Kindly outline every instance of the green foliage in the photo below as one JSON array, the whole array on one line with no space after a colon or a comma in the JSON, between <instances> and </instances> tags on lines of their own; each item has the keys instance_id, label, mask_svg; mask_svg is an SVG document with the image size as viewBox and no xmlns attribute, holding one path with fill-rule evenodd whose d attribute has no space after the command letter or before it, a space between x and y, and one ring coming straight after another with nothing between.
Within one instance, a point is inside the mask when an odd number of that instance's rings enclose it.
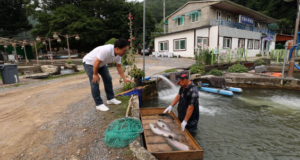
<instances>
[{"instance_id":1,"label":"green foliage","mask_svg":"<svg viewBox=\"0 0 300 160\"><path fill-rule=\"evenodd\" d=\"M256 54L256 57L262 57L262 54Z\"/></svg>"},{"instance_id":2,"label":"green foliage","mask_svg":"<svg viewBox=\"0 0 300 160\"><path fill-rule=\"evenodd\" d=\"M32 27L29 23L28 18L27 20L25 5L26 5L25 1L19 0L1 0L0 3L0 13L1 17L0 34L1 37L6 37L11 38L15 36L24 31L29 31Z\"/></svg>"},{"instance_id":3,"label":"green foliage","mask_svg":"<svg viewBox=\"0 0 300 160\"><path fill-rule=\"evenodd\" d=\"M72 49L79 49L77 50L88 52L97 46L104 44L109 38L114 37L118 38L120 37L124 38L129 37L128 28L128 15L131 11L133 18L134 16L132 27L133 31L132 35L136 39L133 43L133 47L140 47L142 43L143 31L141 27L143 24L143 4L135 2L127 2L123 0L112 0L108 1L104 0L97 0L93 1L89 0L41 0L40 2L37 0L32 0L32 3L27 6L27 14L35 17L39 23L35 27L32 31L32 37L40 36L47 37L52 37L53 32L58 32L65 35L65 34L72 35L78 33L80 37L80 41L76 41L73 37L69 39L70 47ZM146 24L147 28L146 33L146 40L149 41L149 37L154 30L156 21L151 13L147 9L146 16ZM62 43L58 44L56 41L52 41L54 47L61 46L66 46L66 39L61 37Z\"/></svg>"},{"instance_id":4,"label":"green foliage","mask_svg":"<svg viewBox=\"0 0 300 160\"><path fill-rule=\"evenodd\" d=\"M74 64L74 62L70 60L67 60L66 63L69 64Z\"/></svg>"},{"instance_id":5,"label":"green foliage","mask_svg":"<svg viewBox=\"0 0 300 160\"><path fill-rule=\"evenodd\" d=\"M199 64L195 64L191 66L190 70L190 74L204 74L205 73L205 69L203 65Z\"/></svg>"},{"instance_id":6,"label":"green foliage","mask_svg":"<svg viewBox=\"0 0 300 160\"><path fill-rule=\"evenodd\" d=\"M249 71L248 68L247 69L244 65L238 64L236 64L234 65L230 67L229 66L228 72L237 73L248 72Z\"/></svg>"},{"instance_id":7,"label":"green foliage","mask_svg":"<svg viewBox=\"0 0 300 160\"><path fill-rule=\"evenodd\" d=\"M176 72L178 71L175 69L168 69L163 72L167 73Z\"/></svg>"},{"instance_id":8,"label":"green foliage","mask_svg":"<svg viewBox=\"0 0 300 160\"><path fill-rule=\"evenodd\" d=\"M222 71L215 69L214 69L210 71L209 74L217 76L222 76L223 75Z\"/></svg>"},{"instance_id":9,"label":"green foliage","mask_svg":"<svg viewBox=\"0 0 300 160\"><path fill-rule=\"evenodd\" d=\"M2 77L0 74L0 79L1 81ZM0 73L1 73L1 72L0 71Z\"/></svg>"},{"instance_id":10,"label":"green foliage","mask_svg":"<svg viewBox=\"0 0 300 160\"><path fill-rule=\"evenodd\" d=\"M115 38L111 38L110 40L105 43L105 45L110 44L114 45L114 43L118 40Z\"/></svg>"},{"instance_id":11,"label":"green foliage","mask_svg":"<svg viewBox=\"0 0 300 160\"><path fill-rule=\"evenodd\" d=\"M276 58L275 51L273 48L270 53L270 58Z\"/></svg>"},{"instance_id":12,"label":"green foliage","mask_svg":"<svg viewBox=\"0 0 300 160\"><path fill-rule=\"evenodd\" d=\"M199 44L197 49L195 49L195 56L196 64L201 64L201 62L204 62L205 65L210 65L211 63L211 57L212 59L211 52L210 53L209 48L206 46L199 46Z\"/></svg>"},{"instance_id":13,"label":"green foliage","mask_svg":"<svg viewBox=\"0 0 300 160\"><path fill-rule=\"evenodd\" d=\"M144 77L145 74L144 71L136 67L136 65L134 65L134 67L130 70L128 74L132 77L136 78L140 78Z\"/></svg>"},{"instance_id":14,"label":"green foliage","mask_svg":"<svg viewBox=\"0 0 300 160\"><path fill-rule=\"evenodd\" d=\"M255 66L264 65L265 63L263 59L258 59L254 61L255 65Z\"/></svg>"},{"instance_id":15,"label":"green foliage","mask_svg":"<svg viewBox=\"0 0 300 160\"><path fill-rule=\"evenodd\" d=\"M129 84L123 83L123 90L126 91L134 88L135 84L133 83L127 83Z\"/></svg>"}]
</instances>

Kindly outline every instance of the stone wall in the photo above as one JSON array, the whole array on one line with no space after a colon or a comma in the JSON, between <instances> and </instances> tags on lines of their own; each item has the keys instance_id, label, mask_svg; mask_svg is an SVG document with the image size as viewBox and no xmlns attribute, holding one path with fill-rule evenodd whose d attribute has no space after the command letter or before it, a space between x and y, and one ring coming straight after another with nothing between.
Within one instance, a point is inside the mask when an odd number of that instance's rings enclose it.
<instances>
[{"instance_id":1,"label":"stone wall","mask_svg":"<svg viewBox=\"0 0 300 160\"><path fill-rule=\"evenodd\" d=\"M251 88L266 88L283 89L300 90L300 80L296 79L285 79L283 80L283 84L281 84L281 78L274 77L254 74L244 73L227 73L222 76L226 81L226 85L232 87Z\"/></svg>"}]
</instances>

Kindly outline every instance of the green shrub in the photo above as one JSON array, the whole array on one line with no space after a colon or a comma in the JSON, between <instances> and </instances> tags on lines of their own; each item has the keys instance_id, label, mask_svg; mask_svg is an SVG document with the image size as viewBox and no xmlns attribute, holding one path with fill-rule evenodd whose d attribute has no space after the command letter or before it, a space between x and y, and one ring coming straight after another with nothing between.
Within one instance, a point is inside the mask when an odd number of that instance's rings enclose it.
<instances>
[{"instance_id":1,"label":"green shrub","mask_svg":"<svg viewBox=\"0 0 300 160\"><path fill-rule=\"evenodd\" d=\"M116 40L117 42L117 39L116 38L112 38L106 42L105 45L109 44L113 44L113 46Z\"/></svg>"},{"instance_id":2,"label":"green shrub","mask_svg":"<svg viewBox=\"0 0 300 160\"><path fill-rule=\"evenodd\" d=\"M2 77L0 74L0 79L1 81ZM0 73L1 75L1 71Z\"/></svg>"},{"instance_id":3,"label":"green shrub","mask_svg":"<svg viewBox=\"0 0 300 160\"><path fill-rule=\"evenodd\" d=\"M256 57L262 57L262 54L256 54Z\"/></svg>"},{"instance_id":4,"label":"green shrub","mask_svg":"<svg viewBox=\"0 0 300 160\"><path fill-rule=\"evenodd\" d=\"M178 71L175 69L168 69L163 72L167 73L176 72Z\"/></svg>"},{"instance_id":5,"label":"green shrub","mask_svg":"<svg viewBox=\"0 0 300 160\"><path fill-rule=\"evenodd\" d=\"M67 60L66 63L69 64L73 64L75 63L70 60Z\"/></svg>"},{"instance_id":6,"label":"green shrub","mask_svg":"<svg viewBox=\"0 0 300 160\"><path fill-rule=\"evenodd\" d=\"M244 65L238 64L236 64L234 65L230 67L229 66L228 72L237 73L248 72L249 71L248 68L247 69Z\"/></svg>"},{"instance_id":7,"label":"green shrub","mask_svg":"<svg viewBox=\"0 0 300 160\"><path fill-rule=\"evenodd\" d=\"M195 64L191 66L193 67L190 68L190 74L204 74L205 73L205 69L203 65L199 64Z\"/></svg>"},{"instance_id":8,"label":"green shrub","mask_svg":"<svg viewBox=\"0 0 300 160\"><path fill-rule=\"evenodd\" d=\"M222 71L215 69L214 69L210 71L209 74L217 76L222 76L223 75Z\"/></svg>"},{"instance_id":9,"label":"green shrub","mask_svg":"<svg viewBox=\"0 0 300 160\"><path fill-rule=\"evenodd\" d=\"M136 83L129 83L131 82L127 83L129 84L123 83L123 90L126 91L134 88L135 84Z\"/></svg>"},{"instance_id":10,"label":"green shrub","mask_svg":"<svg viewBox=\"0 0 300 160\"><path fill-rule=\"evenodd\" d=\"M265 65L265 63L263 59L259 59L254 61L255 65L256 66Z\"/></svg>"}]
</instances>

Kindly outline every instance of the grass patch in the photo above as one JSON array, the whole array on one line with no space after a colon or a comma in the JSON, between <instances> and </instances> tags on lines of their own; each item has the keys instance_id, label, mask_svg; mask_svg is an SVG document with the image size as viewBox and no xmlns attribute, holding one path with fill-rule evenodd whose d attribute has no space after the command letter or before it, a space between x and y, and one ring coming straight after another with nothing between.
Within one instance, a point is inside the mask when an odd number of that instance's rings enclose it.
<instances>
[{"instance_id":1,"label":"grass patch","mask_svg":"<svg viewBox=\"0 0 300 160\"><path fill-rule=\"evenodd\" d=\"M51 74L49 78L41 80L44 81L55 79L64 78L78 75L84 74L87 72L83 71L80 71L74 74L68 75L64 75L56 77L53 77Z\"/></svg>"},{"instance_id":2,"label":"grass patch","mask_svg":"<svg viewBox=\"0 0 300 160\"><path fill-rule=\"evenodd\" d=\"M123 151L125 152L123 153L125 156L129 156L132 155L133 152L129 149L125 150L127 151Z\"/></svg>"},{"instance_id":3,"label":"grass patch","mask_svg":"<svg viewBox=\"0 0 300 160\"><path fill-rule=\"evenodd\" d=\"M130 98L132 97L129 96L120 96L115 99L117 99L121 101L122 102L119 109L117 109L116 119L117 117L117 119L122 118L124 118L126 114L126 112ZM129 115L131 115L131 111L130 110Z\"/></svg>"},{"instance_id":4,"label":"grass patch","mask_svg":"<svg viewBox=\"0 0 300 160\"><path fill-rule=\"evenodd\" d=\"M168 73L177 72L177 70L175 69L168 69L163 72Z\"/></svg>"},{"instance_id":5,"label":"grass patch","mask_svg":"<svg viewBox=\"0 0 300 160\"><path fill-rule=\"evenodd\" d=\"M18 87L22 84L17 83L12 86L17 87Z\"/></svg>"}]
</instances>

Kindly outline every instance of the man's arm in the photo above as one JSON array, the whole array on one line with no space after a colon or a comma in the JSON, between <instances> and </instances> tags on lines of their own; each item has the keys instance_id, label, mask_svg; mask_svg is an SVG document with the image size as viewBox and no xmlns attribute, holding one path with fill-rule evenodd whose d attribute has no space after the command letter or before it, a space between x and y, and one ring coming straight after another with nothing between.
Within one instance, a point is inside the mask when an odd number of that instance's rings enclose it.
<instances>
[{"instance_id":1,"label":"man's arm","mask_svg":"<svg viewBox=\"0 0 300 160\"><path fill-rule=\"evenodd\" d=\"M171 104L171 106L175 106L179 101L180 99L180 95L178 94L175 98Z\"/></svg>"},{"instance_id":2,"label":"man's arm","mask_svg":"<svg viewBox=\"0 0 300 160\"><path fill-rule=\"evenodd\" d=\"M102 61L97 58L96 59L94 63L93 70L93 78L92 82L96 84L99 84L99 81L100 77L98 73L98 70L100 65Z\"/></svg>"},{"instance_id":3,"label":"man's arm","mask_svg":"<svg viewBox=\"0 0 300 160\"><path fill-rule=\"evenodd\" d=\"M190 118L193 112L194 108L194 106L190 105L189 104L187 111L186 110L186 115L184 119L184 121L186 121L187 122Z\"/></svg>"},{"instance_id":4,"label":"man's arm","mask_svg":"<svg viewBox=\"0 0 300 160\"><path fill-rule=\"evenodd\" d=\"M116 64L117 69L121 77L127 85L128 81L129 82L133 83L134 82L130 80L125 77L122 65L120 64Z\"/></svg>"}]
</instances>

